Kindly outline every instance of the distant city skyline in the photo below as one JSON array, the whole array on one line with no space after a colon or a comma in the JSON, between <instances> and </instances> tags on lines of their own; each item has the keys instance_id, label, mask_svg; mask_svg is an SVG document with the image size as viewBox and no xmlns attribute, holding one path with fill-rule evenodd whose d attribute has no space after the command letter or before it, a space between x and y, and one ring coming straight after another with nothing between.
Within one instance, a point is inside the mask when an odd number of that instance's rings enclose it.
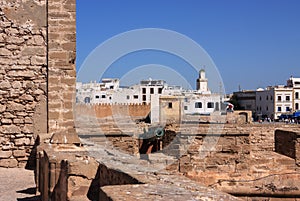
<instances>
[{"instance_id":1,"label":"distant city skyline","mask_svg":"<svg viewBox=\"0 0 300 201\"><path fill-rule=\"evenodd\" d=\"M230 0L226 1L215 0L211 1L175 1L171 0L161 1L123 1L119 0L105 1L95 1L89 2L82 0L77 0L77 58L76 63L78 71L86 58L95 48L108 39L118 34L135 29L148 28L158 28L171 30L187 36L204 48L216 65L222 78L226 93L246 89L264 88L271 85L285 84L286 80L291 76L300 77L300 15L299 11L300 1L294 0L285 1L275 0L257 1L259 0L245 1ZM183 61L155 52L137 52L132 55L122 57L104 73L105 77L121 77L129 73L133 68L153 64L167 66L186 78L191 87L195 88L195 78L199 75L193 70L188 70ZM153 79L160 79L160 77L153 77Z\"/></svg>"}]
</instances>

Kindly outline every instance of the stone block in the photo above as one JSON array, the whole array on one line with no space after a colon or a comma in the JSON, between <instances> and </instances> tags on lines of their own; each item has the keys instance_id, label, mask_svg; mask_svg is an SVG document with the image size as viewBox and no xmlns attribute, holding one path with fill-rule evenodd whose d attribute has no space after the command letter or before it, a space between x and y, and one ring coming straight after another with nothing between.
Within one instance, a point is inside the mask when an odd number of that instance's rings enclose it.
<instances>
[{"instance_id":1,"label":"stone block","mask_svg":"<svg viewBox=\"0 0 300 201\"><path fill-rule=\"evenodd\" d=\"M68 56L67 52L59 51L60 52L51 51L49 54L49 58L56 60L67 60Z\"/></svg>"},{"instance_id":2,"label":"stone block","mask_svg":"<svg viewBox=\"0 0 300 201\"><path fill-rule=\"evenodd\" d=\"M13 168L18 166L18 161L16 159L12 158L10 159L0 159L0 167Z\"/></svg>"},{"instance_id":3,"label":"stone block","mask_svg":"<svg viewBox=\"0 0 300 201\"><path fill-rule=\"evenodd\" d=\"M5 151L12 150L14 148L14 144L12 143L6 143L2 146L2 150Z\"/></svg>"},{"instance_id":4,"label":"stone block","mask_svg":"<svg viewBox=\"0 0 300 201\"><path fill-rule=\"evenodd\" d=\"M33 123L33 119L29 117L25 117L25 123L28 124L32 124ZM23 121L23 123L24 123L24 122Z\"/></svg>"},{"instance_id":5,"label":"stone block","mask_svg":"<svg viewBox=\"0 0 300 201\"><path fill-rule=\"evenodd\" d=\"M24 158L26 155L26 151L24 150L14 150L13 152L13 156L16 158Z\"/></svg>"},{"instance_id":6,"label":"stone block","mask_svg":"<svg viewBox=\"0 0 300 201\"><path fill-rule=\"evenodd\" d=\"M49 119L58 119L60 115L61 114L57 111L49 111L48 115Z\"/></svg>"},{"instance_id":7,"label":"stone block","mask_svg":"<svg viewBox=\"0 0 300 201\"><path fill-rule=\"evenodd\" d=\"M99 165L96 160L90 157L86 156L79 156L75 162L71 162L69 166L69 174L83 176L89 179L91 179L95 177L97 170Z\"/></svg>"},{"instance_id":8,"label":"stone block","mask_svg":"<svg viewBox=\"0 0 300 201\"><path fill-rule=\"evenodd\" d=\"M30 60L29 57L25 57L18 59L17 63L20 65L29 65L30 64Z\"/></svg>"},{"instance_id":9,"label":"stone block","mask_svg":"<svg viewBox=\"0 0 300 201\"><path fill-rule=\"evenodd\" d=\"M89 179L79 176L73 175L75 176L69 176L68 181L68 197L81 196L86 196L88 193L88 191L92 181L93 180Z\"/></svg>"},{"instance_id":10,"label":"stone block","mask_svg":"<svg viewBox=\"0 0 300 201\"><path fill-rule=\"evenodd\" d=\"M3 81L1 81L0 84L0 89L4 90L12 88L11 87L11 85L9 81L5 80Z\"/></svg>"},{"instance_id":11,"label":"stone block","mask_svg":"<svg viewBox=\"0 0 300 201\"><path fill-rule=\"evenodd\" d=\"M21 133L16 135L15 134L15 138L21 138L25 137L25 134Z\"/></svg>"},{"instance_id":12,"label":"stone block","mask_svg":"<svg viewBox=\"0 0 300 201\"><path fill-rule=\"evenodd\" d=\"M21 132L20 128L18 126L14 125L4 125L0 127L0 132L4 133L5 134L16 134Z\"/></svg>"},{"instance_id":13,"label":"stone block","mask_svg":"<svg viewBox=\"0 0 300 201\"><path fill-rule=\"evenodd\" d=\"M222 152L227 153L238 153L241 149L241 147L233 144L231 145L226 145L222 146Z\"/></svg>"},{"instance_id":14,"label":"stone block","mask_svg":"<svg viewBox=\"0 0 300 201\"><path fill-rule=\"evenodd\" d=\"M19 81L14 81L12 84L12 88L16 89L20 89L22 87L22 83Z\"/></svg>"},{"instance_id":15,"label":"stone block","mask_svg":"<svg viewBox=\"0 0 300 201\"><path fill-rule=\"evenodd\" d=\"M31 65L45 65L46 63L46 57L38 56L32 56L30 62L31 60Z\"/></svg>"},{"instance_id":16,"label":"stone block","mask_svg":"<svg viewBox=\"0 0 300 201\"><path fill-rule=\"evenodd\" d=\"M10 119L1 119L1 123L4 124L11 124L12 122L12 120Z\"/></svg>"},{"instance_id":17,"label":"stone block","mask_svg":"<svg viewBox=\"0 0 300 201\"><path fill-rule=\"evenodd\" d=\"M7 111L23 111L25 107L24 106L24 105L19 103L13 102L9 102L11 103L8 103L7 107Z\"/></svg>"},{"instance_id":18,"label":"stone block","mask_svg":"<svg viewBox=\"0 0 300 201\"><path fill-rule=\"evenodd\" d=\"M34 56L36 55L41 56L45 56L46 54L46 49L45 47L35 46L27 46L22 50L21 55L24 56Z\"/></svg>"},{"instance_id":19,"label":"stone block","mask_svg":"<svg viewBox=\"0 0 300 201\"><path fill-rule=\"evenodd\" d=\"M22 130L23 130L23 133L28 134L29 133L33 133L33 125L29 124L26 124Z\"/></svg>"},{"instance_id":20,"label":"stone block","mask_svg":"<svg viewBox=\"0 0 300 201\"><path fill-rule=\"evenodd\" d=\"M31 43L34 45L41 46L45 43L45 41L43 37L44 36L38 35L34 35L36 36L33 36Z\"/></svg>"},{"instance_id":21,"label":"stone block","mask_svg":"<svg viewBox=\"0 0 300 201\"><path fill-rule=\"evenodd\" d=\"M20 44L24 43L25 40L21 37L14 36L11 36L7 37L6 43L7 41L7 43L16 44Z\"/></svg>"},{"instance_id":22,"label":"stone block","mask_svg":"<svg viewBox=\"0 0 300 201\"><path fill-rule=\"evenodd\" d=\"M29 145L31 144L31 140L28 138L18 138L20 139L15 139L14 142L16 146Z\"/></svg>"},{"instance_id":23,"label":"stone block","mask_svg":"<svg viewBox=\"0 0 300 201\"><path fill-rule=\"evenodd\" d=\"M12 151L0 151L0 159L4 159L2 158L6 159L11 157L12 155Z\"/></svg>"},{"instance_id":24,"label":"stone block","mask_svg":"<svg viewBox=\"0 0 300 201\"><path fill-rule=\"evenodd\" d=\"M2 104L0 104L0 113L3 113L6 109L6 105Z\"/></svg>"},{"instance_id":25,"label":"stone block","mask_svg":"<svg viewBox=\"0 0 300 201\"><path fill-rule=\"evenodd\" d=\"M0 48L0 56L11 56L12 54L13 53L9 50L5 48Z\"/></svg>"}]
</instances>

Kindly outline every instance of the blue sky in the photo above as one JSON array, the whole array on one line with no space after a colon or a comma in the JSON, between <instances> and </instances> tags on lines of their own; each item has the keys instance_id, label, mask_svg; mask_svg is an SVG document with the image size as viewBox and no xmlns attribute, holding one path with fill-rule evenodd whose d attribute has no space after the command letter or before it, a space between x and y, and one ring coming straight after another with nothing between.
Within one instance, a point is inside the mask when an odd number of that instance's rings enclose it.
<instances>
[{"instance_id":1,"label":"blue sky","mask_svg":"<svg viewBox=\"0 0 300 201\"><path fill-rule=\"evenodd\" d=\"M134 29L153 28L168 29L184 35L195 41L208 53L218 69L227 93L237 91L240 85L241 89L254 89L271 85L282 84L291 76L300 77L300 1L296 0L206 0L150 0L77 0L77 58L76 63L78 71L91 52L102 43L114 36ZM173 84L184 85L185 88L189 83L191 88L195 88L195 79L197 75L197 71L189 66L185 61L173 55L157 51L145 51L141 52L134 52L117 60L104 73L104 77L121 77L131 72L133 68L144 67L145 73L149 72L154 79L161 77L153 77L150 64L156 64L170 68L185 77L185 82L180 82L175 75ZM126 79L135 82L132 78L139 73ZM94 75L98 72L89 72ZM99 68L107 68L100 65ZM100 54L98 59L102 59Z\"/></svg>"}]
</instances>

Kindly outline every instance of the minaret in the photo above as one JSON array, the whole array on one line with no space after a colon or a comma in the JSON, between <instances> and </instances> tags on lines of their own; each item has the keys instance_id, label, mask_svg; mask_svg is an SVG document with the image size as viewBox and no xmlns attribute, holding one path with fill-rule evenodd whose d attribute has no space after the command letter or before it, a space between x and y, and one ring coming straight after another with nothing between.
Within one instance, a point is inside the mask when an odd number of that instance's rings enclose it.
<instances>
[{"instance_id":1,"label":"minaret","mask_svg":"<svg viewBox=\"0 0 300 201\"><path fill-rule=\"evenodd\" d=\"M207 92L208 90L208 81L205 77L205 70L203 69L202 68L199 72L199 78L197 80L197 90L203 92Z\"/></svg>"}]
</instances>

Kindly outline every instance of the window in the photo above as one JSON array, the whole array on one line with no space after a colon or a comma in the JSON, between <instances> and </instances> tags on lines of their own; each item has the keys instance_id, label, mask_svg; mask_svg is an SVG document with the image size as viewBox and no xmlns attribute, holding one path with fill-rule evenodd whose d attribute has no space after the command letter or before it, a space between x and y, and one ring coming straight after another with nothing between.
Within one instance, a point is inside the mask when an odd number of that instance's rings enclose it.
<instances>
[{"instance_id":1,"label":"window","mask_svg":"<svg viewBox=\"0 0 300 201\"><path fill-rule=\"evenodd\" d=\"M267 112L268 110L268 105L266 108Z\"/></svg>"},{"instance_id":2,"label":"window","mask_svg":"<svg viewBox=\"0 0 300 201\"><path fill-rule=\"evenodd\" d=\"M146 95L143 95L143 101L146 101Z\"/></svg>"},{"instance_id":3,"label":"window","mask_svg":"<svg viewBox=\"0 0 300 201\"><path fill-rule=\"evenodd\" d=\"M172 102L169 102L168 104L168 108L172 108Z\"/></svg>"},{"instance_id":4,"label":"window","mask_svg":"<svg viewBox=\"0 0 300 201\"><path fill-rule=\"evenodd\" d=\"M158 88L158 94L162 94L162 88Z\"/></svg>"},{"instance_id":5,"label":"window","mask_svg":"<svg viewBox=\"0 0 300 201\"><path fill-rule=\"evenodd\" d=\"M273 96L270 96L270 100L273 100Z\"/></svg>"},{"instance_id":6,"label":"window","mask_svg":"<svg viewBox=\"0 0 300 201\"><path fill-rule=\"evenodd\" d=\"M270 99L268 98L270 97L266 96L266 100Z\"/></svg>"},{"instance_id":7,"label":"window","mask_svg":"<svg viewBox=\"0 0 300 201\"><path fill-rule=\"evenodd\" d=\"M290 96L286 96L286 101L290 101Z\"/></svg>"},{"instance_id":8,"label":"window","mask_svg":"<svg viewBox=\"0 0 300 201\"><path fill-rule=\"evenodd\" d=\"M138 99L138 95L134 95L133 97L134 99Z\"/></svg>"},{"instance_id":9,"label":"window","mask_svg":"<svg viewBox=\"0 0 300 201\"><path fill-rule=\"evenodd\" d=\"M208 102L207 104L207 108L214 108L214 103L212 102Z\"/></svg>"},{"instance_id":10,"label":"window","mask_svg":"<svg viewBox=\"0 0 300 201\"><path fill-rule=\"evenodd\" d=\"M260 112L262 110L260 105Z\"/></svg>"},{"instance_id":11,"label":"window","mask_svg":"<svg viewBox=\"0 0 300 201\"><path fill-rule=\"evenodd\" d=\"M112 98L113 97L109 97L110 101Z\"/></svg>"},{"instance_id":12,"label":"window","mask_svg":"<svg viewBox=\"0 0 300 201\"><path fill-rule=\"evenodd\" d=\"M98 99L100 98L99 95L96 95L95 98Z\"/></svg>"},{"instance_id":13,"label":"window","mask_svg":"<svg viewBox=\"0 0 300 201\"><path fill-rule=\"evenodd\" d=\"M260 102L262 100L261 95L259 99L260 99Z\"/></svg>"},{"instance_id":14,"label":"window","mask_svg":"<svg viewBox=\"0 0 300 201\"><path fill-rule=\"evenodd\" d=\"M286 107L286 110L287 112L290 111L290 107Z\"/></svg>"},{"instance_id":15,"label":"window","mask_svg":"<svg viewBox=\"0 0 300 201\"><path fill-rule=\"evenodd\" d=\"M86 103L90 103L90 97L85 97L84 102Z\"/></svg>"},{"instance_id":16,"label":"window","mask_svg":"<svg viewBox=\"0 0 300 201\"><path fill-rule=\"evenodd\" d=\"M101 98L106 98L106 95L102 95Z\"/></svg>"},{"instance_id":17,"label":"window","mask_svg":"<svg viewBox=\"0 0 300 201\"><path fill-rule=\"evenodd\" d=\"M196 102L195 104L195 108L202 108L202 102Z\"/></svg>"},{"instance_id":18,"label":"window","mask_svg":"<svg viewBox=\"0 0 300 201\"><path fill-rule=\"evenodd\" d=\"M114 86L110 86L110 89L114 89Z\"/></svg>"},{"instance_id":19,"label":"window","mask_svg":"<svg viewBox=\"0 0 300 201\"><path fill-rule=\"evenodd\" d=\"M297 91L295 94L295 99L299 99L299 93Z\"/></svg>"},{"instance_id":20,"label":"window","mask_svg":"<svg viewBox=\"0 0 300 201\"><path fill-rule=\"evenodd\" d=\"M281 101L281 96L278 96L277 99L279 101Z\"/></svg>"},{"instance_id":21,"label":"window","mask_svg":"<svg viewBox=\"0 0 300 201\"><path fill-rule=\"evenodd\" d=\"M259 109L257 105L257 107L257 112Z\"/></svg>"},{"instance_id":22,"label":"window","mask_svg":"<svg viewBox=\"0 0 300 201\"><path fill-rule=\"evenodd\" d=\"M188 102L188 98L184 98L184 102Z\"/></svg>"},{"instance_id":23,"label":"window","mask_svg":"<svg viewBox=\"0 0 300 201\"><path fill-rule=\"evenodd\" d=\"M219 102L216 102L215 105L216 105L215 109L218 110L219 110Z\"/></svg>"},{"instance_id":24,"label":"window","mask_svg":"<svg viewBox=\"0 0 300 201\"><path fill-rule=\"evenodd\" d=\"M154 94L154 88L150 88L150 94Z\"/></svg>"},{"instance_id":25,"label":"window","mask_svg":"<svg viewBox=\"0 0 300 201\"><path fill-rule=\"evenodd\" d=\"M127 99L130 99L130 97L131 96L127 95Z\"/></svg>"},{"instance_id":26,"label":"window","mask_svg":"<svg viewBox=\"0 0 300 201\"><path fill-rule=\"evenodd\" d=\"M184 106L184 110L188 110L188 106Z\"/></svg>"},{"instance_id":27,"label":"window","mask_svg":"<svg viewBox=\"0 0 300 201\"><path fill-rule=\"evenodd\" d=\"M142 88L142 93L145 94L146 94L146 88Z\"/></svg>"},{"instance_id":28,"label":"window","mask_svg":"<svg viewBox=\"0 0 300 201\"><path fill-rule=\"evenodd\" d=\"M297 102L295 105L295 110L299 110L299 104Z\"/></svg>"},{"instance_id":29,"label":"window","mask_svg":"<svg viewBox=\"0 0 300 201\"><path fill-rule=\"evenodd\" d=\"M281 110L282 110L280 106L277 108L278 113L279 112L281 112Z\"/></svg>"}]
</instances>

